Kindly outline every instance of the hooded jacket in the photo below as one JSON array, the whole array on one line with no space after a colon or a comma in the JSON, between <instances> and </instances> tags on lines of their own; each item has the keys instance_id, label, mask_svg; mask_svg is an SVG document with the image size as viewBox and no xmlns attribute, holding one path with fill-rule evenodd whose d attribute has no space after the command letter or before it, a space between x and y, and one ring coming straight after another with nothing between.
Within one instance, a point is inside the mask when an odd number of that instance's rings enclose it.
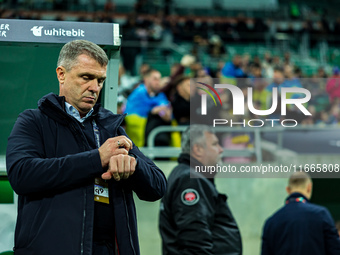
<instances>
[{"instance_id":1,"label":"hooded jacket","mask_svg":"<svg viewBox=\"0 0 340 255\"><path fill-rule=\"evenodd\" d=\"M94 215L94 178L99 176L107 170L102 168L98 149L92 149L85 137L82 124L77 121L64 111L65 99L49 93L38 102L38 109L27 110L20 114L14 126L8 141L6 160L8 177L13 189L18 195L18 212L15 236L15 255L92 255L92 242ZM136 157L137 163L135 173L127 179L118 182L113 180L109 180L110 200L114 207L116 241L120 255L139 255L139 249L137 231L136 213L132 191L142 200L153 201L160 199L164 194L166 187L166 178L160 169L150 160L143 155L135 145L129 153ZM126 134L121 125L125 115L116 115L96 104L93 114L86 121L94 119L99 128L101 145L109 138Z\"/></svg>"},{"instance_id":2,"label":"hooded jacket","mask_svg":"<svg viewBox=\"0 0 340 255\"><path fill-rule=\"evenodd\" d=\"M188 154L181 154L178 160L180 164L169 174L167 191L162 200L160 209L159 228L163 243L163 255L238 255L242 254L242 245L241 236L236 222L227 203L227 196L218 192L214 184L214 179L210 178L206 178L193 170L192 166L199 166L203 165Z\"/></svg>"}]
</instances>

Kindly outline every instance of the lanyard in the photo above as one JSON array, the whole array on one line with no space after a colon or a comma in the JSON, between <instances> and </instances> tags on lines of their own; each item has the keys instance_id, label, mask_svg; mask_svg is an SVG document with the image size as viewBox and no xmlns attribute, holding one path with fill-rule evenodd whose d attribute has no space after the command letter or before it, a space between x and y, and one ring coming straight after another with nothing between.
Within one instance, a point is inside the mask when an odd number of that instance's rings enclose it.
<instances>
[{"instance_id":1,"label":"lanyard","mask_svg":"<svg viewBox=\"0 0 340 255\"><path fill-rule=\"evenodd\" d=\"M95 177L94 190L94 201L103 203L108 204L110 204L109 199L109 187L107 182L105 181L107 180L102 180L101 178L97 177L96 179ZM100 134L99 129L95 121L93 120L92 122L95 139L97 147L98 149L100 146Z\"/></svg>"},{"instance_id":2,"label":"lanyard","mask_svg":"<svg viewBox=\"0 0 340 255\"><path fill-rule=\"evenodd\" d=\"M305 203L306 203L306 199L305 199L302 197L299 197L295 198L291 198L286 201L286 204L289 204L291 202L297 202L300 203L298 202Z\"/></svg>"},{"instance_id":3,"label":"lanyard","mask_svg":"<svg viewBox=\"0 0 340 255\"><path fill-rule=\"evenodd\" d=\"M93 120L92 122L94 135L95 137L96 145L98 149L100 146L100 134L99 129L95 121Z\"/></svg>"}]
</instances>

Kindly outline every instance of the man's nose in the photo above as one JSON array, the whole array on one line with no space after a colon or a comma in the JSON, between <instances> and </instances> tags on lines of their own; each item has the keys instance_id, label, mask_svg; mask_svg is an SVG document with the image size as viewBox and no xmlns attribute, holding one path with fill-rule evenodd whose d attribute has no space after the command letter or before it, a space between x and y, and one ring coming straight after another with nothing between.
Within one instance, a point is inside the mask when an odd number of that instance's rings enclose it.
<instances>
[{"instance_id":1,"label":"man's nose","mask_svg":"<svg viewBox=\"0 0 340 255\"><path fill-rule=\"evenodd\" d=\"M89 88L89 90L95 93L100 91L100 85L97 79L93 79L91 82L91 84Z\"/></svg>"}]
</instances>

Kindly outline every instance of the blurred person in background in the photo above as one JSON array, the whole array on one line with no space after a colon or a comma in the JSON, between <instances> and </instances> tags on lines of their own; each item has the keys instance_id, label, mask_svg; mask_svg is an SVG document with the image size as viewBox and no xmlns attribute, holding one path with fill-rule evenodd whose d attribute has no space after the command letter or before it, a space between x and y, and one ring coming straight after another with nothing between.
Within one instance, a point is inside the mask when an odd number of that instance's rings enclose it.
<instances>
[{"instance_id":1,"label":"blurred person in background","mask_svg":"<svg viewBox=\"0 0 340 255\"><path fill-rule=\"evenodd\" d=\"M224 46L224 44L222 40L219 35L214 34L210 39L208 45L208 54L213 58L219 59L223 59L225 56L226 52Z\"/></svg>"},{"instance_id":2,"label":"blurred person in background","mask_svg":"<svg viewBox=\"0 0 340 255\"><path fill-rule=\"evenodd\" d=\"M295 87L302 88L302 85L299 79L295 77L295 74L291 65L286 65L283 69L279 68L275 68L274 70L273 83L267 86L267 90L271 92L272 92L275 86L278 90L278 95L282 94L281 93L281 88L290 88ZM298 110L293 106L295 105L288 105L287 108L287 118L296 118L300 119L305 115L302 115L300 111L296 111ZM281 109L281 99L279 96L278 101L278 106L273 114L271 114L271 118L279 118ZM288 93L287 92L286 97L290 99L294 98L298 98L302 96L302 94L300 93ZM270 103L267 105L271 105L271 101Z\"/></svg>"},{"instance_id":3,"label":"blurred person in background","mask_svg":"<svg viewBox=\"0 0 340 255\"><path fill-rule=\"evenodd\" d=\"M299 255L336 255L340 254L340 239L333 220L328 210L324 207L310 203L309 201L312 195L312 181L309 175L304 172L296 172L290 176L286 190L289 195L285 201L285 205L266 221L263 229L262 240L262 255L285 255L290 254Z\"/></svg>"},{"instance_id":4,"label":"blurred person in background","mask_svg":"<svg viewBox=\"0 0 340 255\"><path fill-rule=\"evenodd\" d=\"M193 55L187 54L182 57L180 63L176 63L171 66L170 72L170 76L167 83L165 85L160 91L164 93L171 102L174 98L174 95L176 91L176 87L178 83L178 81L192 65L196 63L196 59Z\"/></svg>"},{"instance_id":5,"label":"blurred person in background","mask_svg":"<svg viewBox=\"0 0 340 255\"><path fill-rule=\"evenodd\" d=\"M226 63L222 70L222 73L225 77L230 78L244 78L245 76L245 74L243 70L242 69L242 59L240 55L235 55L232 60L232 61Z\"/></svg>"},{"instance_id":6,"label":"blurred person in background","mask_svg":"<svg viewBox=\"0 0 340 255\"><path fill-rule=\"evenodd\" d=\"M319 67L317 71L317 77L322 78L328 78L327 72L326 74L324 67L323 69L323 67Z\"/></svg>"},{"instance_id":7,"label":"blurred person in background","mask_svg":"<svg viewBox=\"0 0 340 255\"><path fill-rule=\"evenodd\" d=\"M159 91L162 89L161 84L161 73L155 69L151 69L145 74L144 79L144 83L141 84L128 96L125 112L127 115L125 119L126 123L126 129L127 133L134 141L137 146L144 146L145 142L145 130L147 123L149 114L157 115L163 120L167 122L171 121L172 115L172 110L170 106L170 103L164 93Z\"/></svg>"},{"instance_id":8,"label":"blurred person in background","mask_svg":"<svg viewBox=\"0 0 340 255\"><path fill-rule=\"evenodd\" d=\"M132 76L127 73L123 65L121 64L119 65L118 82L118 93L119 97L121 95L127 98L129 94L133 91L135 84L139 81L139 77L137 76Z\"/></svg>"},{"instance_id":9,"label":"blurred person in background","mask_svg":"<svg viewBox=\"0 0 340 255\"><path fill-rule=\"evenodd\" d=\"M283 69L279 67L275 67L274 70L272 83L269 85L268 85L266 89L271 92L272 92L273 87L278 88L284 83L285 79Z\"/></svg>"},{"instance_id":10,"label":"blurred person in background","mask_svg":"<svg viewBox=\"0 0 340 255\"><path fill-rule=\"evenodd\" d=\"M285 52L284 55L283 60L283 64L284 66L291 65L292 65L291 61L291 57L290 52Z\"/></svg>"},{"instance_id":11,"label":"blurred person in background","mask_svg":"<svg viewBox=\"0 0 340 255\"><path fill-rule=\"evenodd\" d=\"M300 81L301 80L297 78L292 65L285 65L284 68L284 72L285 80L284 84L281 85L281 87L286 87L288 88L293 87L297 87L302 88L302 86Z\"/></svg>"},{"instance_id":12,"label":"blurred person in background","mask_svg":"<svg viewBox=\"0 0 340 255\"><path fill-rule=\"evenodd\" d=\"M262 60L263 73L265 78L272 78L274 74L274 72L273 63L272 65L273 60L270 52L265 52L263 62Z\"/></svg>"},{"instance_id":13,"label":"blurred person in background","mask_svg":"<svg viewBox=\"0 0 340 255\"><path fill-rule=\"evenodd\" d=\"M139 71L140 83L143 83L144 82L144 78L147 73L148 73L151 68L151 66L147 63L142 63L139 68Z\"/></svg>"},{"instance_id":14,"label":"blurred person in background","mask_svg":"<svg viewBox=\"0 0 340 255\"><path fill-rule=\"evenodd\" d=\"M139 68L139 75L137 76L133 76L126 72L125 68L121 70L120 71L120 75L121 73L123 79L120 81L125 83L126 85L123 86L124 97L126 97L126 98L131 94L133 90L139 86L139 85L144 83L144 78L151 68L149 64L145 63L142 63ZM131 84L130 83L131 81L135 81ZM126 84L125 82L126 80Z\"/></svg>"},{"instance_id":15,"label":"blurred person in background","mask_svg":"<svg viewBox=\"0 0 340 255\"><path fill-rule=\"evenodd\" d=\"M194 86L190 86L190 78L187 76L182 76L177 78L176 85L176 91L173 99L171 102L173 110L173 114L175 119L176 120L178 125L189 125L190 123L190 107L198 107L197 103L200 104L200 99L196 91L196 87ZM192 99L197 101L192 103Z\"/></svg>"},{"instance_id":16,"label":"blurred person in background","mask_svg":"<svg viewBox=\"0 0 340 255\"><path fill-rule=\"evenodd\" d=\"M163 36L164 32L163 22L162 22L161 18L155 17L157 18L154 18L149 31L150 40L156 42L160 42Z\"/></svg>"},{"instance_id":17,"label":"blurred person in background","mask_svg":"<svg viewBox=\"0 0 340 255\"><path fill-rule=\"evenodd\" d=\"M276 67L282 67L282 62L280 57L276 55L276 56L273 57L273 66Z\"/></svg>"},{"instance_id":18,"label":"blurred person in background","mask_svg":"<svg viewBox=\"0 0 340 255\"><path fill-rule=\"evenodd\" d=\"M334 67L333 70L333 75L327 80L326 87L327 94L329 95L329 101L332 103L336 98L340 98L340 70L338 67Z\"/></svg>"},{"instance_id":19,"label":"blurred person in background","mask_svg":"<svg viewBox=\"0 0 340 255\"><path fill-rule=\"evenodd\" d=\"M234 55L233 59L225 64L221 71L222 76L221 74L220 81L223 83L236 85L237 83L237 78L243 78L247 77L247 73L246 72L247 66L243 65L241 56L237 54L238 55Z\"/></svg>"},{"instance_id":20,"label":"blurred person in background","mask_svg":"<svg viewBox=\"0 0 340 255\"><path fill-rule=\"evenodd\" d=\"M113 0L106 0L104 7L104 11L107 13L113 13L115 10L116 6Z\"/></svg>"},{"instance_id":21,"label":"blurred person in background","mask_svg":"<svg viewBox=\"0 0 340 255\"><path fill-rule=\"evenodd\" d=\"M300 67L295 66L293 70L294 70L295 76L295 77L299 79L304 78L304 75Z\"/></svg>"},{"instance_id":22,"label":"blurred person in background","mask_svg":"<svg viewBox=\"0 0 340 255\"><path fill-rule=\"evenodd\" d=\"M320 118L317 124L333 125L337 125L339 122L339 116L340 118L339 111L339 99L337 99L333 101L334 102L330 105L330 109L320 111Z\"/></svg>"},{"instance_id":23,"label":"blurred person in background","mask_svg":"<svg viewBox=\"0 0 340 255\"><path fill-rule=\"evenodd\" d=\"M182 135L182 152L178 159L179 164L172 171L168 179L168 188L160 207L159 228L162 239L162 254L165 255L203 254L212 255L222 254L227 255L238 255L242 254L242 245L241 236L236 222L227 203L227 195L219 193L215 186L214 181L215 174L199 172L194 170L198 167L202 168L210 166L215 166L221 161L221 157L223 150L219 143L218 139L211 128L205 125L190 125Z\"/></svg>"},{"instance_id":24,"label":"blurred person in background","mask_svg":"<svg viewBox=\"0 0 340 255\"><path fill-rule=\"evenodd\" d=\"M270 107L268 107L268 103L271 99L271 92L268 90L266 88L268 84L266 79L263 78L261 65L257 63L253 63L251 69L252 67L252 79L251 77L253 89L252 99L253 105L255 109L262 110L266 110Z\"/></svg>"},{"instance_id":25,"label":"blurred person in background","mask_svg":"<svg viewBox=\"0 0 340 255\"><path fill-rule=\"evenodd\" d=\"M248 53L244 53L242 57L241 65L242 67L242 69L247 75L250 71L250 65L252 61L251 59L251 55Z\"/></svg>"}]
</instances>

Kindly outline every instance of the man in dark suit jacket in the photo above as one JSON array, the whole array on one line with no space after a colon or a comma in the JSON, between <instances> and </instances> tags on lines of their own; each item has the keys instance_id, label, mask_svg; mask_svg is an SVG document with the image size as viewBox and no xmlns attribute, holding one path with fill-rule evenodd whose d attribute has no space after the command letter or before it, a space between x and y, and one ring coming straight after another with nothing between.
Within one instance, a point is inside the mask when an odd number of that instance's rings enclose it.
<instances>
[{"instance_id":1,"label":"man in dark suit jacket","mask_svg":"<svg viewBox=\"0 0 340 255\"><path fill-rule=\"evenodd\" d=\"M290 177L288 186L286 189L289 195L285 202L285 206L280 209L272 216L267 220L264 226L262 240L262 255L331 255L340 254L340 240L333 220L328 210L324 207L312 204L309 202L312 192L312 182L310 176L303 172L296 172Z\"/></svg>"}]
</instances>

